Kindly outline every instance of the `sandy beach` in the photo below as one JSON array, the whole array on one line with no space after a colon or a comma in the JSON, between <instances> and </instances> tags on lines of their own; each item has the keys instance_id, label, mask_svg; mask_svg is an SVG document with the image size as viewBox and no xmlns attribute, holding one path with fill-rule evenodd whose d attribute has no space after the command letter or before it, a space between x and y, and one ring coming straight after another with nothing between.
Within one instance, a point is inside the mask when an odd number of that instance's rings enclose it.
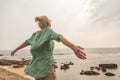
<instances>
[{"instance_id":1,"label":"sandy beach","mask_svg":"<svg viewBox=\"0 0 120 80\"><path fill-rule=\"evenodd\" d=\"M26 66L19 68L14 68L11 66L5 69L8 71L13 72L19 74L19 75L24 77L25 75L24 70L26 67Z\"/></svg>"},{"instance_id":2,"label":"sandy beach","mask_svg":"<svg viewBox=\"0 0 120 80\"><path fill-rule=\"evenodd\" d=\"M17 74L23 77L27 78L31 80L33 80L35 79L29 76L24 73L24 69L25 69L27 65L23 66L25 67L18 68L14 68L11 66L6 69L6 70Z\"/></svg>"},{"instance_id":3,"label":"sandy beach","mask_svg":"<svg viewBox=\"0 0 120 80\"><path fill-rule=\"evenodd\" d=\"M26 78L22 75L22 71L18 70L20 69L14 70L12 68L10 69L11 68L7 69L0 68L0 80L32 80L27 78ZM18 72L18 71L20 71L19 75Z\"/></svg>"},{"instance_id":4,"label":"sandy beach","mask_svg":"<svg viewBox=\"0 0 120 80\"><path fill-rule=\"evenodd\" d=\"M8 67L1 66L0 69L0 80L33 80L35 79L29 76L24 73L24 69L26 68L26 64L24 67L18 68L14 68L11 66L6 66Z\"/></svg>"},{"instance_id":5,"label":"sandy beach","mask_svg":"<svg viewBox=\"0 0 120 80\"><path fill-rule=\"evenodd\" d=\"M0 59L0 64L1 66L0 67L1 72L3 72L4 69L4 73L1 73L0 75L2 75L3 77L0 76L0 78L2 78L2 79L0 79L0 80L23 80L23 79L21 79L21 76L22 78L26 78L25 80L28 79L28 80L34 80L33 78L27 75L24 73L24 70L29 62L30 60L8 60L8 59ZM10 78L10 79L8 79L9 78L9 74L11 74L13 76L13 78L15 78L15 79L12 79ZM3 79L3 78L6 78L6 76L8 76L8 78L7 79ZM7 73L10 73L7 75ZM18 79L16 79L17 77ZM15 76L18 75L18 76Z\"/></svg>"}]
</instances>

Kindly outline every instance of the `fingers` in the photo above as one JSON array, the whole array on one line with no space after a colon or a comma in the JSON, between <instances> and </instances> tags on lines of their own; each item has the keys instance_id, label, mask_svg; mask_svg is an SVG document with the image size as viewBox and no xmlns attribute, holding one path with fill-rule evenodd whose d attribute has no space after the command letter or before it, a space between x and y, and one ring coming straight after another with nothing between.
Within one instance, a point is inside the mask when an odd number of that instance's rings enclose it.
<instances>
[{"instance_id":1,"label":"fingers","mask_svg":"<svg viewBox=\"0 0 120 80\"><path fill-rule=\"evenodd\" d=\"M77 57L84 60L85 58L86 60L86 54L81 50L83 50L85 49L79 46L76 46L74 50L75 53Z\"/></svg>"},{"instance_id":2,"label":"fingers","mask_svg":"<svg viewBox=\"0 0 120 80\"><path fill-rule=\"evenodd\" d=\"M75 53L78 58L85 60L83 59L87 59L86 56L86 55L83 51L80 50L76 52Z\"/></svg>"},{"instance_id":3,"label":"fingers","mask_svg":"<svg viewBox=\"0 0 120 80\"><path fill-rule=\"evenodd\" d=\"M16 51L12 51L11 54L11 56L14 56L15 52Z\"/></svg>"},{"instance_id":4,"label":"fingers","mask_svg":"<svg viewBox=\"0 0 120 80\"><path fill-rule=\"evenodd\" d=\"M14 54L15 53L11 52L11 56L14 56Z\"/></svg>"},{"instance_id":5,"label":"fingers","mask_svg":"<svg viewBox=\"0 0 120 80\"><path fill-rule=\"evenodd\" d=\"M84 60L85 58L86 60L86 56L82 54L79 52L80 53L76 53L77 57Z\"/></svg>"},{"instance_id":6,"label":"fingers","mask_svg":"<svg viewBox=\"0 0 120 80\"><path fill-rule=\"evenodd\" d=\"M78 47L79 49L83 50L85 49L79 46Z\"/></svg>"},{"instance_id":7,"label":"fingers","mask_svg":"<svg viewBox=\"0 0 120 80\"><path fill-rule=\"evenodd\" d=\"M85 56L87 55L82 51L80 51L81 54Z\"/></svg>"},{"instance_id":8,"label":"fingers","mask_svg":"<svg viewBox=\"0 0 120 80\"><path fill-rule=\"evenodd\" d=\"M86 56L87 55L79 54L81 59L84 59L82 60L87 59Z\"/></svg>"},{"instance_id":9,"label":"fingers","mask_svg":"<svg viewBox=\"0 0 120 80\"><path fill-rule=\"evenodd\" d=\"M86 55L82 50L81 52L81 48L83 50L85 49L79 46L78 47L77 45L78 49L77 51L81 53L82 55L86 56Z\"/></svg>"}]
</instances>

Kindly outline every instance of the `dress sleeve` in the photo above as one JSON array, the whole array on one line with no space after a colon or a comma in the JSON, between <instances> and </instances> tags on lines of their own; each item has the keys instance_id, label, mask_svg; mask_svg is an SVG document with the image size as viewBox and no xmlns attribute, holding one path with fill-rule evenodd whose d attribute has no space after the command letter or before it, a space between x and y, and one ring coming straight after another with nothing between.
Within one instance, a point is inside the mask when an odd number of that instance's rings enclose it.
<instances>
[{"instance_id":1,"label":"dress sleeve","mask_svg":"<svg viewBox=\"0 0 120 80\"><path fill-rule=\"evenodd\" d=\"M51 39L53 40L57 40L55 41L60 42L59 36L60 36L62 35L55 32L52 30L51 31Z\"/></svg>"},{"instance_id":2,"label":"dress sleeve","mask_svg":"<svg viewBox=\"0 0 120 80\"><path fill-rule=\"evenodd\" d=\"M35 33L33 33L31 37L26 40L25 41L26 46L27 45L31 45L31 43L33 40Z\"/></svg>"}]
</instances>

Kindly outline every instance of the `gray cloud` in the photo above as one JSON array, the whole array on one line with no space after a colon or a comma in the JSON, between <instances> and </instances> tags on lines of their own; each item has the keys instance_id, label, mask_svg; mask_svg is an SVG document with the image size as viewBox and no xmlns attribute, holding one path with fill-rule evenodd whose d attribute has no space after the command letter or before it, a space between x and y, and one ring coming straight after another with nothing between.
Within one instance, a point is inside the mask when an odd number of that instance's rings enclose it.
<instances>
[{"instance_id":1,"label":"gray cloud","mask_svg":"<svg viewBox=\"0 0 120 80\"><path fill-rule=\"evenodd\" d=\"M92 15L91 20L93 23L96 22L106 22L104 23L108 22L107 23L116 21L120 20L120 0L93 0L91 4L92 7L93 5L92 11L91 9Z\"/></svg>"}]
</instances>

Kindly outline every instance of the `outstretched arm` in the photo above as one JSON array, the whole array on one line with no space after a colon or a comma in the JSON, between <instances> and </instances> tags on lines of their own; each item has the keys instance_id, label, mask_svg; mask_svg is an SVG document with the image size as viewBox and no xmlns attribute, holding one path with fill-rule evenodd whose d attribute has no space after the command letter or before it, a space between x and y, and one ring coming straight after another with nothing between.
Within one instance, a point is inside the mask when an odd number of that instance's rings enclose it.
<instances>
[{"instance_id":1,"label":"outstretched arm","mask_svg":"<svg viewBox=\"0 0 120 80\"><path fill-rule=\"evenodd\" d=\"M73 50L75 54L78 58L83 59L83 60L86 59L86 54L83 52L81 51L85 49L79 46L77 46L70 42L64 37L63 36L59 36L60 41L65 45Z\"/></svg>"},{"instance_id":2,"label":"outstretched arm","mask_svg":"<svg viewBox=\"0 0 120 80\"><path fill-rule=\"evenodd\" d=\"M27 45L24 43L26 42L23 43L20 45L15 49L11 52L11 56L15 56L13 55L19 50L26 47Z\"/></svg>"}]
</instances>

